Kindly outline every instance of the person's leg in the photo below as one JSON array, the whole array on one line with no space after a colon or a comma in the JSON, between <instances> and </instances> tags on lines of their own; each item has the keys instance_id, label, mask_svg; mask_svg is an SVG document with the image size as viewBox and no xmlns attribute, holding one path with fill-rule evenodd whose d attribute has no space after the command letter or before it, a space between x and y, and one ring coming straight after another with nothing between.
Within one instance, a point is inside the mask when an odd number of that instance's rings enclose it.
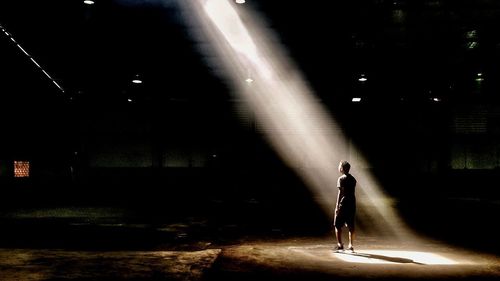
<instances>
[{"instance_id":1,"label":"person's leg","mask_svg":"<svg viewBox=\"0 0 500 281\"><path fill-rule=\"evenodd\" d=\"M354 243L355 233L355 227L354 225L355 221L354 216L354 212L353 211L346 223L348 228L349 234L349 241L348 250L354 251L354 246L353 248Z\"/></svg>"},{"instance_id":2,"label":"person's leg","mask_svg":"<svg viewBox=\"0 0 500 281\"><path fill-rule=\"evenodd\" d=\"M354 240L354 236L355 234L354 229L353 227L349 227L349 242L348 249L353 250L354 248L353 249Z\"/></svg>"},{"instance_id":3,"label":"person's leg","mask_svg":"<svg viewBox=\"0 0 500 281\"><path fill-rule=\"evenodd\" d=\"M335 226L335 234L337 242L337 248L339 249L343 249L342 236L342 228L340 227Z\"/></svg>"},{"instance_id":4,"label":"person's leg","mask_svg":"<svg viewBox=\"0 0 500 281\"><path fill-rule=\"evenodd\" d=\"M343 249L342 234L342 228L345 222L341 212L339 211L341 210L337 210L336 214L334 218L334 222L335 234L337 242L337 250Z\"/></svg>"}]
</instances>

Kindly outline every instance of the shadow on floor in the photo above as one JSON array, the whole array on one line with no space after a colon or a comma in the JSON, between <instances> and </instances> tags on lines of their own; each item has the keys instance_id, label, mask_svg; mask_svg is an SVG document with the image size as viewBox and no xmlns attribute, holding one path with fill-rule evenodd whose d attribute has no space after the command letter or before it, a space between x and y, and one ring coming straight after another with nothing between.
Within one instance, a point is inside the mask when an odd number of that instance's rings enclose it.
<instances>
[{"instance_id":1,"label":"shadow on floor","mask_svg":"<svg viewBox=\"0 0 500 281\"><path fill-rule=\"evenodd\" d=\"M408 264L412 264L425 265L425 264L417 262L411 259L406 258L389 256L383 255L372 254L359 252L339 251L335 254L349 255L366 258L369 259L374 259L395 263Z\"/></svg>"}]
</instances>

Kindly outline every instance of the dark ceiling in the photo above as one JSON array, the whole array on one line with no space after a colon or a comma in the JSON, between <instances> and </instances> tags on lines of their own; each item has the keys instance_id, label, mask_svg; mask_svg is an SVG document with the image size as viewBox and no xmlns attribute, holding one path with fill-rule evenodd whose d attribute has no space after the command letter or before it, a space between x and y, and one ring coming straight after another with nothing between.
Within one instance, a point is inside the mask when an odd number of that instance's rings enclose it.
<instances>
[{"instance_id":1,"label":"dark ceiling","mask_svg":"<svg viewBox=\"0 0 500 281\"><path fill-rule=\"evenodd\" d=\"M416 98L434 96L451 99L471 95L494 97L500 88L498 83L500 54L500 0L434 0L396 1L374 0L320 1L248 0L244 5L233 4L239 9L255 9L264 15L320 97L327 100L342 96L363 95L397 100L403 97ZM133 95L138 99L154 101L167 98L210 99L225 97L226 86L204 63L187 31L175 0L95 0L95 5L85 5L82 0L0 1L0 23L65 90L63 95L4 34L0 34L0 71L2 82L2 95L19 96L30 99L33 95L62 95L93 100L112 100ZM133 85L130 80L139 73L145 81L142 85ZM368 80L365 84L357 81L362 73ZM478 72L483 80L478 82Z\"/></svg>"}]
</instances>

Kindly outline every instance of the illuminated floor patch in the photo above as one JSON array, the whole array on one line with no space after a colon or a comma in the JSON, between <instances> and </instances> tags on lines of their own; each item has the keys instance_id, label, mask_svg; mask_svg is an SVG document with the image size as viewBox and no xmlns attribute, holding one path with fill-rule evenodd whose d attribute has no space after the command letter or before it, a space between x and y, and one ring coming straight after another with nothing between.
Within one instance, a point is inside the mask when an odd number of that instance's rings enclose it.
<instances>
[{"instance_id":1,"label":"illuminated floor patch","mask_svg":"<svg viewBox=\"0 0 500 281\"><path fill-rule=\"evenodd\" d=\"M438 254L426 252L408 251L380 250L367 250L353 253L347 252L332 253L336 257L346 262L380 264L395 264L393 263L408 264L433 265L453 265L458 263L442 256Z\"/></svg>"},{"instance_id":2,"label":"illuminated floor patch","mask_svg":"<svg viewBox=\"0 0 500 281\"><path fill-rule=\"evenodd\" d=\"M428 265L450 265L463 264L463 262L459 262L436 253L421 251L395 250L359 250L353 253L349 251L333 252L333 245L318 244L320 245L312 245L304 247L288 247L288 249L314 259L326 261L336 258L345 262L369 264L405 264Z\"/></svg>"}]
</instances>

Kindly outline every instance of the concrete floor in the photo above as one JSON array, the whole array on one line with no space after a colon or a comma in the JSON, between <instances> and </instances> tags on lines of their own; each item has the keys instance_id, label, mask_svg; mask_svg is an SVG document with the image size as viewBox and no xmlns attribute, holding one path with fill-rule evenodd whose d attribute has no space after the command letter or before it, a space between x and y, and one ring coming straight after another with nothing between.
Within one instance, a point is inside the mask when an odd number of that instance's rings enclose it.
<instances>
[{"instance_id":1,"label":"concrete floor","mask_svg":"<svg viewBox=\"0 0 500 281\"><path fill-rule=\"evenodd\" d=\"M243 241L237 244L221 246L207 244L205 249L193 250L129 251L97 251L50 249L0 249L0 280L191 280L352 280L415 280L500 280L500 257L493 255L473 252L435 242L428 242L424 244L406 243L390 243L371 237L363 237L358 241L356 253L334 253L332 249L334 244L331 239L325 238L300 237L302 238L275 239L267 241Z\"/></svg>"},{"instance_id":2,"label":"concrete floor","mask_svg":"<svg viewBox=\"0 0 500 281\"><path fill-rule=\"evenodd\" d=\"M406 243L387 244L388 241L381 241L375 238L365 237L359 241L355 254L332 252L333 244L331 240L325 239L311 239L307 238L284 241L237 245L223 249L219 258L210 271L210 280L256 280L263 278L273 280L374 280L412 280L416 279L425 280L498 280L500 276L500 260L498 256L476 253L434 242L428 242L424 244Z\"/></svg>"},{"instance_id":3,"label":"concrete floor","mask_svg":"<svg viewBox=\"0 0 500 281\"><path fill-rule=\"evenodd\" d=\"M127 209L90 207L86 208L65 207L61 208L20 209L0 212L0 225L2 229L0 244L0 280L242 280L442 280L500 280L500 257L497 252L484 252L456 244L452 245L419 235L398 240L390 237L359 231L355 246L356 253L336 253L332 250L335 242L331 234L326 232L311 234L295 232L270 224L265 227L266 231L256 231L257 224L238 225L226 220L214 222L204 217L186 217L162 221L149 221L129 213Z\"/></svg>"}]
</instances>

